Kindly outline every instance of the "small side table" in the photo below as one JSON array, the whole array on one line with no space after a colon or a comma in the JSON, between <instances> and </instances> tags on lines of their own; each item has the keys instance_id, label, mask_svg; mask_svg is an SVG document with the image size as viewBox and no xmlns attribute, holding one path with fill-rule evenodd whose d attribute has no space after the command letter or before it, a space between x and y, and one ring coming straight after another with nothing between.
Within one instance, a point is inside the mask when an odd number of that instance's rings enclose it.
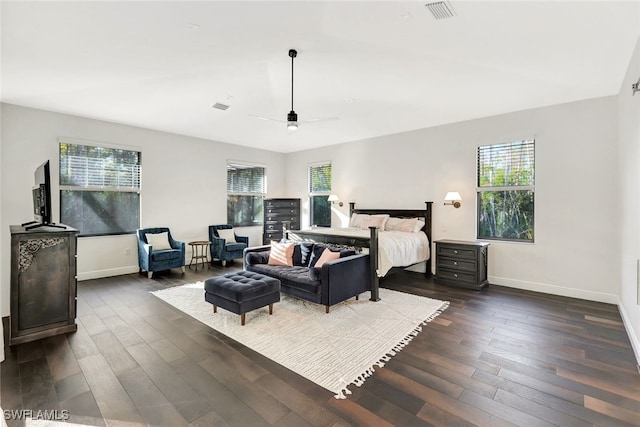
<instances>
[{"instance_id":1,"label":"small side table","mask_svg":"<svg viewBox=\"0 0 640 427\"><path fill-rule=\"evenodd\" d=\"M197 272L198 264L201 263L204 269L205 262L208 266L209 262L207 253L209 252L209 247L212 243L208 241L192 241L188 243L191 247L192 256L189 265L190 269L193 263Z\"/></svg>"}]
</instances>

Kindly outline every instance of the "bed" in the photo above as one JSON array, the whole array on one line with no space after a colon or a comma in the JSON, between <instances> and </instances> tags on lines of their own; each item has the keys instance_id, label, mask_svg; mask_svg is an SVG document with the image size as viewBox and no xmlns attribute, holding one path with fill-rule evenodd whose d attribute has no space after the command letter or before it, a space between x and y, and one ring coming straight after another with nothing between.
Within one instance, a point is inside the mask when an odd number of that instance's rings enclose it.
<instances>
[{"instance_id":1,"label":"bed","mask_svg":"<svg viewBox=\"0 0 640 427\"><path fill-rule=\"evenodd\" d=\"M355 203L350 202L350 227L342 228L317 228L306 230L285 230L287 239L298 241L311 241L358 248L368 250L370 255L371 300L379 300L378 290L380 277L384 277L390 269L400 267L404 268L420 262L425 262L425 272L426 276L431 276L431 258L430 254L432 226L432 202L425 202L425 209L416 210L406 209L355 209ZM379 228L381 215L387 215L391 218L407 221L395 221L395 224L402 223L401 229L406 230L381 231ZM407 232L407 228L412 223L415 227L413 232ZM359 217L366 222L357 222ZM415 226L419 219L421 226Z\"/></svg>"}]
</instances>

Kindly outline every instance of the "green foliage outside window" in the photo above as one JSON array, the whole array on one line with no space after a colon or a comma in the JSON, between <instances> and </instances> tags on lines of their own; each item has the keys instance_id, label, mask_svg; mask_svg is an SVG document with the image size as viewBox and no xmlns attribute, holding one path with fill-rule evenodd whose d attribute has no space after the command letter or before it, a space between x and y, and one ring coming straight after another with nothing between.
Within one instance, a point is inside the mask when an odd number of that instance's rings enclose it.
<instances>
[{"instance_id":1,"label":"green foliage outside window","mask_svg":"<svg viewBox=\"0 0 640 427\"><path fill-rule=\"evenodd\" d=\"M478 238L485 239L497 239L533 242L534 235L534 140L526 140L503 144L498 144L480 147L478 149Z\"/></svg>"},{"instance_id":2,"label":"green foliage outside window","mask_svg":"<svg viewBox=\"0 0 640 427\"><path fill-rule=\"evenodd\" d=\"M326 227L331 227L331 203L327 200L331 190L332 169L330 163L325 164L309 166L309 183L310 205L310 222L311 226Z\"/></svg>"}]
</instances>

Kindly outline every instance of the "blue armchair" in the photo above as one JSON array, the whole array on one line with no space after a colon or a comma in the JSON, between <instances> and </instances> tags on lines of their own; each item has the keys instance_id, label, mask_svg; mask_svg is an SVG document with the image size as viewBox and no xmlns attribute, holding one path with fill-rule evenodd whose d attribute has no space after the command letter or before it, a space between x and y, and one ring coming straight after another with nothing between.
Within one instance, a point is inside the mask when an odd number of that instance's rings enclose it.
<instances>
[{"instance_id":1,"label":"blue armchair","mask_svg":"<svg viewBox=\"0 0 640 427\"><path fill-rule=\"evenodd\" d=\"M238 258L242 258L244 249L248 247L249 239L247 236L239 236L233 232L233 226L228 224L222 225L213 225L209 226L209 239L211 242L211 260L219 259L224 267L227 262ZM225 234L232 234L236 242L227 242L227 240Z\"/></svg>"},{"instance_id":2,"label":"blue armchair","mask_svg":"<svg viewBox=\"0 0 640 427\"><path fill-rule=\"evenodd\" d=\"M153 272L171 269L180 267L183 274L185 271L185 243L173 239L168 228L161 227L157 228L143 228L137 230L138 248L138 254L140 271L146 271L148 274L148 278L152 278ZM166 235L161 234L166 232Z\"/></svg>"}]
</instances>

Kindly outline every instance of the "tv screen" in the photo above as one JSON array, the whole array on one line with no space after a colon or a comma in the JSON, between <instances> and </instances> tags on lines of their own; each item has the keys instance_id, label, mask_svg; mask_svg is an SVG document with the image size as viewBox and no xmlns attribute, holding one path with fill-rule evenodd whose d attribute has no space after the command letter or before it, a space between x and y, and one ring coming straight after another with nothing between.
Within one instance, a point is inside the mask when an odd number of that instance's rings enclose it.
<instances>
[{"instance_id":1,"label":"tv screen","mask_svg":"<svg viewBox=\"0 0 640 427\"><path fill-rule=\"evenodd\" d=\"M51 204L50 165L48 160L37 167L34 173L34 180L35 184L32 190L33 207L35 224L48 225L52 223L51 212ZM28 228L33 228L33 226L29 226Z\"/></svg>"}]
</instances>

